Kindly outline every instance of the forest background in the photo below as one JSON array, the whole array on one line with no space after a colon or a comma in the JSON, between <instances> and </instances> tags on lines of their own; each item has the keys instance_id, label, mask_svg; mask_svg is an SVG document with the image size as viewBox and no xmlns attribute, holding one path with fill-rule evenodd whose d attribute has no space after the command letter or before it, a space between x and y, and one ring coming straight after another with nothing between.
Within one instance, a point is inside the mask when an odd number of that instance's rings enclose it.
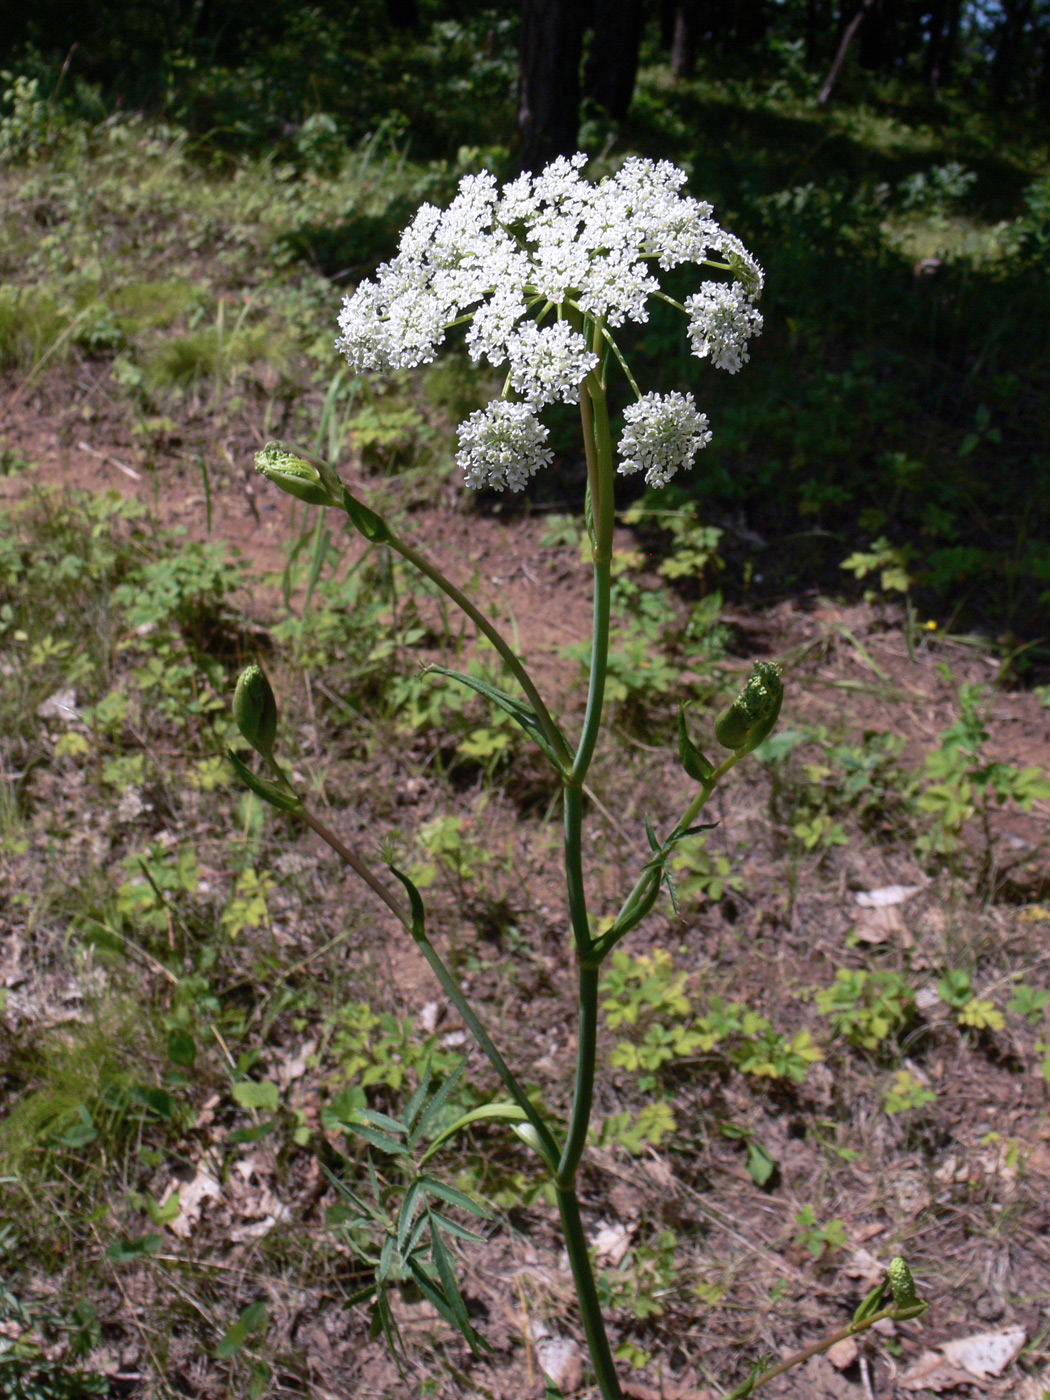
<instances>
[{"instance_id":1,"label":"forest background","mask_svg":"<svg viewBox=\"0 0 1050 1400\"><path fill-rule=\"evenodd\" d=\"M419 673L420 659L499 672L400 569L255 484L250 459L271 435L313 446L513 624L549 688L577 707L585 678L582 468L569 416L553 426L557 463L519 499L464 492L454 462L454 428L495 386L461 351L425 370L357 379L332 349L339 298L387 257L420 201L447 202L462 174L491 169L500 179L580 148L599 177L632 153L673 160L766 268L765 331L740 375L698 378L676 325L655 315L630 346L644 388L694 387L716 435L696 469L655 498L627 489L618 536L612 738L598 760L590 873L610 907L631 872L628 836L675 806L677 706L718 707L755 654L786 659L785 723L678 869L678 893L625 949L605 988L604 1094L589 1170L592 1235L620 1359L642 1394L697 1395L847 1316L880 1263L905 1246L934 1305L930 1319L807 1373L798 1395L884 1397L983 1383L1043 1400L1050 1300L1046 1099L1050 1070L1047 847L1050 673L1050 7L1045 0L833 3L412 3L39 3L0 14L0 490L0 1391L14 1395L539 1394L552 1339L572 1351L574 1322L545 1199L529 1193L525 1150L481 1125L453 1170L513 1228L463 1256L466 1294L496 1350L483 1365L455 1346L407 1285L397 1299L411 1354L400 1377L353 1307L361 1243L323 1169L359 1183L368 1172L339 1119L363 1105L393 1113L429 1063L440 1081L467 1057L466 1111L492 1086L427 976L303 832L241 793L223 760L233 679L244 661L263 658L279 692L292 758L338 827L397 853L438 906L436 935L554 1107L570 1094L569 953L551 880L553 791L513 727ZM952 1373L941 1344L983 1329L1020 1340L996 1371Z\"/></svg>"}]
</instances>

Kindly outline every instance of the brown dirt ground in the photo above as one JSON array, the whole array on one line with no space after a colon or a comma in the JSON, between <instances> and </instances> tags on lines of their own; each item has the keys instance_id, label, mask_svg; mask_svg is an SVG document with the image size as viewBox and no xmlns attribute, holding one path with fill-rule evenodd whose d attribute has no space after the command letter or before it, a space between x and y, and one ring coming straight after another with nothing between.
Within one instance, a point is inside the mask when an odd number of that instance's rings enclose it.
<instances>
[{"instance_id":1,"label":"brown dirt ground","mask_svg":"<svg viewBox=\"0 0 1050 1400\"><path fill-rule=\"evenodd\" d=\"M785 1354L844 1322L892 1252L906 1250L932 1306L925 1318L871 1335L840 1369L822 1357L765 1392L789 1400L905 1400L907 1372L923 1351L974 1332L1024 1328L1025 1360L978 1386L951 1383L953 1394L1038 1400L1050 1351L1050 1138L1047 1086L1023 1060L1010 1035L959 1037L943 1005L929 1004L914 1067L938 1091L937 1109L919 1132L879 1112L869 1082L816 1066L798 1091L723 1076L682 1082L678 1102L694 1110L674 1154L653 1148L635 1159L616 1149L590 1151L582 1180L588 1217L640 1237L664 1227L689 1240L698 1274L727 1293L717 1304L673 1302L658 1325L665 1360L643 1368L627 1392L641 1400L707 1400L715 1375L744 1377L739 1355ZM575 1340L570 1282L548 1211L534 1205L467 1258L469 1298L495 1351L480 1364L454 1345L436 1370L432 1340L441 1330L425 1305L401 1304L401 1324L422 1358L404 1380L329 1287L299 1284L257 1225L284 1213L301 1237L320 1240L327 1189L314 1156L302 1153L280 1181L274 1155L258 1145L242 1153L223 1196L192 1241L170 1240L168 1283L152 1268L113 1274L111 1339L102 1358L117 1395L152 1395L158 1371L179 1394L223 1395L221 1374L195 1343L192 1328L175 1326L166 1358L153 1355L149 1318L156 1308L194 1312L193 1289L179 1284L177 1262L190 1251L232 1301L267 1294L276 1348L298 1356L306 1384L277 1381L275 1393L374 1400L413 1395L432 1380L442 1395L539 1396L538 1325ZM908 968L917 986L932 986L949 946L985 949L1005 988L1018 968L1033 985L1050 985L1045 924L1026 917L1050 889L1047 843L1050 803L996 816L999 899L982 901L947 878L930 879L901 844L858 835L786 884L784 842L762 782L738 781L718 801L719 839L743 854L744 893L678 920L654 915L632 941L632 953L661 947L770 1014L787 993L856 963L848 938L859 925L854 892L894 884L920 886L917 895L861 934L884 966ZM954 685L937 668L947 661L956 681L995 682L999 663L966 642L929 635L909 658L898 616L865 606L788 599L761 615L729 610L741 656L804 652L790 678L783 725L802 721L901 732L915 761L953 720ZM547 689L578 697L576 674L559 649L586 631L588 580L571 551L538 550L539 522L464 513L452 489L411 515L403 533L426 544L456 581L475 582L481 600L514 619L522 648ZM64 390L57 376L13 404L1 435L40 465L34 480L136 495L197 537L205 534L204 500L190 466L191 432L148 462L99 384ZM479 821L490 840L515 839L517 876L539 875L521 915L538 946L521 977L507 979L498 948L487 950L470 986L554 1105L566 1100L574 1035L565 1011L572 974L556 881L550 875L550 835L534 827L525 841L513 801L496 795ZM646 773L600 755L591 784L602 796L590 873L608 905L622 885L627 840L636 841L645 810L672 808L684 784L675 762L655 747ZM220 446L231 467L215 496L211 537L230 541L260 573L282 567L288 505L253 486L250 433L234 433ZM998 690L990 724L993 757L1050 769L1048 714L1031 694ZM392 944L382 918L384 953L376 959L379 997L420 1015L436 992L415 950ZM813 1201L845 1223L846 1245L815 1264L795 1241L794 1211ZM711 1126L728 1118L747 1125L779 1164L770 1190L755 1188L740 1149ZM300 1046L271 1062L315 1122L322 1089L302 1068ZM429 817L443 798L426 778L404 783L403 804L412 820ZM307 836L296 847L337 899L346 887L317 843ZM203 1170L217 1104L203 1105L192 1151ZM337 814L343 830L363 829L374 817L349 805ZM598 1090L602 1113L619 1105L616 1074ZM851 1160L833 1151L837 1122L847 1123ZM7 498L25 488L13 477L0 485Z\"/></svg>"}]
</instances>

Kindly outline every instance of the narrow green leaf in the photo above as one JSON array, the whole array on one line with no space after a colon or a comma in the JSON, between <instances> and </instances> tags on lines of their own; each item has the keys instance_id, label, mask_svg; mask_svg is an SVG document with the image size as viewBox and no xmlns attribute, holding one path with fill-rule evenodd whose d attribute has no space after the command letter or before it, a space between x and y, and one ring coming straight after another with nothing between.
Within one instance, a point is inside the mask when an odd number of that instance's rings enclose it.
<instances>
[{"instance_id":1,"label":"narrow green leaf","mask_svg":"<svg viewBox=\"0 0 1050 1400\"><path fill-rule=\"evenodd\" d=\"M432 1222L438 1223L444 1232L471 1243L485 1243L485 1237L455 1222L435 1209L431 1209L430 1214Z\"/></svg>"},{"instance_id":2,"label":"narrow green leaf","mask_svg":"<svg viewBox=\"0 0 1050 1400\"><path fill-rule=\"evenodd\" d=\"M226 755L241 780L254 794L278 809L296 815L303 811L301 800L289 789L283 788L276 783L253 773L231 749L227 748Z\"/></svg>"},{"instance_id":3,"label":"narrow green leaf","mask_svg":"<svg viewBox=\"0 0 1050 1400\"><path fill-rule=\"evenodd\" d=\"M424 1202L423 1191L423 1178L416 1178L410 1185L402 1203L398 1216L396 1241L399 1252L404 1256L406 1252L406 1241L412 1229L417 1209Z\"/></svg>"},{"instance_id":4,"label":"narrow green leaf","mask_svg":"<svg viewBox=\"0 0 1050 1400\"><path fill-rule=\"evenodd\" d=\"M475 1122L494 1119L515 1122L520 1122L526 1120L526 1114L520 1106L507 1102L501 1102L482 1105L464 1114L435 1137L420 1160L420 1165L424 1165L429 1159L447 1140Z\"/></svg>"},{"instance_id":5,"label":"narrow green leaf","mask_svg":"<svg viewBox=\"0 0 1050 1400\"><path fill-rule=\"evenodd\" d=\"M873 1289L872 1289L855 1311L852 1318L852 1325L857 1326L882 1309L883 1301L888 1284L888 1280L884 1280Z\"/></svg>"},{"instance_id":6,"label":"narrow green leaf","mask_svg":"<svg viewBox=\"0 0 1050 1400\"><path fill-rule=\"evenodd\" d=\"M420 1179L427 1193L436 1196L450 1204L458 1207L483 1219L490 1219L491 1215L488 1210L481 1206L464 1193L429 1175L425 1175Z\"/></svg>"},{"instance_id":7,"label":"narrow green leaf","mask_svg":"<svg viewBox=\"0 0 1050 1400\"><path fill-rule=\"evenodd\" d=\"M396 1135L404 1135L407 1129L404 1123L376 1110L360 1109L345 1120L349 1124L355 1124L363 1120L380 1129Z\"/></svg>"},{"instance_id":8,"label":"narrow green leaf","mask_svg":"<svg viewBox=\"0 0 1050 1400\"><path fill-rule=\"evenodd\" d=\"M345 1124L346 1131L361 1138L372 1146L390 1155L401 1156L408 1156L408 1149L392 1137L366 1124L355 1122Z\"/></svg>"},{"instance_id":9,"label":"narrow green leaf","mask_svg":"<svg viewBox=\"0 0 1050 1400\"><path fill-rule=\"evenodd\" d=\"M377 1284L384 1284L388 1278L395 1259L395 1241L393 1236L388 1235L384 1240L380 1256L380 1260L376 1275Z\"/></svg>"},{"instance_id":10,"label":"narrow green leaf","mask_svg":"<svg viewBox=\"0 0 1050 1400\"><path fill-rule=\"evenodd\" d=\"M387 866L393 875L401 882L409 896L412 920L411 933L414 939L418 942L426 941L425 922L425 909L422 898L416 886L409 876L392 865Z\"/></svg>"},{"instance_id":11,"label":"narrow green leaf","mask_svg":"<svg viewBox=\"0 0 1050 1400\"><path fill-rule=\"evenodd\" d=\"M440 675L458 681L498 706L513 718L538 745L560 771L561 765L534 711L516 698L480 679L437 665L427 666L427 672Z\"/></svg>"},{"instance_id":12,"label":"narrow green leaf","mask_svg":"<svg viewBox=\"0 0 1050 1400\"><path fill-rule=\"evenodd\" d=\"M470 1322L466 1307L457 1283L451 1257L442 1239L440 1232L432 1221L431 1230L431 1243L433 1260L437 1268L442 1287L457 1326L473 1350L477 1350L476 1343L479 1339Z\"/></svg>"},{"instance_id":13,"label":"narrow green leaf","mask_svg":"<svg viewBox=\"0 0 1050 1400\"><path fill-rule=\"evenodd\" d=\"M714 766L693 743L689 736L685 716L685 706L681 705L678 712L678 748L680 761L688 776L706 786L714 770Z\"/></svg>"},{"instance_id":14,"label":"narrow green leaf","mask_svg":"<svg viewBox=\"0 0 1050 1400\"><path fill-rule=\"evenodd\" d=\"M431 1066L428 1058L424 1066L419 1085L406 1107L403 1121L408 1128L412 1126L426 1098L431 1078Z\"/></svg>"},{"instance_id":15,"label":"narrow green leaf","mask_svg":"<svg viewBox=\"0 0 1050 1400\"><path fill-rule=\"evenodd\" d=\"M453 1092L458 1086L464 1071L464 1065L462 1061L436 1092L424 1109L410 1139L410 1143L413 1147L444 1106Z\"/></svg>"}]
</instances>

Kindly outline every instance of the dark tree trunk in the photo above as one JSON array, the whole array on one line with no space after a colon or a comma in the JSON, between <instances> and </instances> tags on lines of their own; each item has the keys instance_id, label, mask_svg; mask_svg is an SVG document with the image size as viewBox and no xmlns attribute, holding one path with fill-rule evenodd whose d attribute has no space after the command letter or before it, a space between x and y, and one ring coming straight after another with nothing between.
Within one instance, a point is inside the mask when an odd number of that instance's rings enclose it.
<instances>
[{"instance_id":1,"label":"dark tree trunk","mask_svg":"<svg viewBox=\"0 0 1050 1400\"><path fill-rule=\"evenodd\" d=\"M945 44L945 31L947 15L947 0L934 0L930 20L930 31L924 63L924 77L936 94L941 80L942 60Z\"/></svg>"},{"instance_id":2,"label":"dark tree trunk","mask_svg":"<svg viewBox=\"0 0 1050 1400\"><path fill-rule=\"evenodd\" d=\"M660 45L663 50L669 52L672 46L675 28L677 7L676 0L660 0L659 20L660 30Z\"/></svg>"},{"instance_id":3,"label":"dark tree trunk","mask_svg":"<svg viewBox=\"0 0 1050 1400\"><path fill-rule=\"evenodd\" d=\"M687 79L692 76L696 57L699 23L699 0L677 0L675 11L670 58L670 67L673 76L678 79Z\"/></svg>"},{"instance_id":4,"label":"dark tree trunk","mask_svg":"<svg viewBox=\"0 0 1050 1400\"><path fill-rule=\"evenodd\" d=\"M417 0L386 0L386 8L388 21L393 28L406 30L418 28L419 18Z\"/></svg>"},{"instance_id":5,"label":"dark tree trunk","mask_svg":"<svg viewBox=\"0 0 1050 1400\"><path fill-rule=\"evenodd\" d=\"M644 28L643 0L595 0L592 41L584 73L584 93L617 121L626 119L635 85L640 46Z\"/></svg>"},{"instance_id":6,"label":"dark tree trunk","mask_svg":"<svg viewBox=\"0 0 1050 1400\"><path fill-rule=\"evenodd\" d=\"M580 0L523 0L522 12L518 125L520 137L520 164L522 169L537 172L556 156L572 154L576 149L579 119L580 67L585 6Z\"/></svg>"},{"instance_id":7,"label":"dark tree trunk","mask_svg":"<svg viewBox=\"0 0 1050 1400\"><path fill-rule=\"evenodd\" d=\"M875 5L875 0L862 0L861 6L844 31L831 67L818 95L818 105L822 106L826 104L837 81L851 45L867 13Z\"/></svg>"},{"instance_id":8,"label":"dark tree trunk","mask_svg":"<svg viewBox=\"0 0 1050 1400\"><path fill-rule=\"evenodd\" d=\"M947 84L950 80L955 58L961 18L961 0L948 0L947 32L943 44L940 62L940 73L942 82Z\"/></svg>"},{"instance_id":9,"label":"dark tree trunk","mask_svg":"<svg viewBox=\"0 0 1050 1400\"><path fill-rule=\"evenodd\" d=\"M738 4L733 9L734 48L739 52L746 52L762 41L768 28L768 16L764 0L747 0L747 4Z\"/></svg>"},{"instance_id":10,"label":"dark tree trunk","mask_svg":"<svg viewBox=\"0 0 1050 1400\"><path fill-rule=\"evenodd\" d=\"M1008 96L1024 35L1032 15L1032 0L1008 0L1004 5L1004 21L1001 27L1000 36L992 66L992 91L993 99L997 105L1003 104Z\"/></svg>"}]
</instances>

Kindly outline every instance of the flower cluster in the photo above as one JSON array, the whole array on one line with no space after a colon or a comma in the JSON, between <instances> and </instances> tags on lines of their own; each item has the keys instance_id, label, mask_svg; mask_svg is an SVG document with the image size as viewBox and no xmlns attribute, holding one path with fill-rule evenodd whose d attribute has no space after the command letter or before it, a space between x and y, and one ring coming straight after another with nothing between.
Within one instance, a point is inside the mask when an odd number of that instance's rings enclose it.
<instances>
[{"instance_id":1,"label":"flower cluster","mask_svg":"<svg viewBox=\"0 0 1050 1400\"><path fill-rule=\"evenodd\" d=\"M460 451L458 458L468 486L476 490L488 485L498 490L521 490L529 479L539 468L549 465L554 453L544 445L549 432L526 404L497 400L469 416L459 429Z\"/></svg>"},{"instance_id":2,"label":"flower cluster","mask_svg":"<svg viewBox=\"0 0 1050 1400\"><path fill-rule=\"evenodd\" d=\"M504 397L461 427L459 459L470 484L518 488L551 456L536 412L554 401L577 402L581 385L597 368L614 329L648 320L648 299L661 291L657 273L685 263L712 264L733 274L731 284L708 282L685 304L693 352L734 373L747 359L747 342L762 326L753 304L762 287L762 270L741 243L713 221L711 206L681 193L687 175L668 162L631 158L611 177L594 186L581 176L585 155L557 159L536 177L526 173L500 189L490 173L466 176L446 211L425 203L402 235L397 255L343 302L338 345L356 370L410 368L431 361L451 326L469 321L465 342L473 359L507 369ZM625 416L628 426L621 441L622 471L644 470L650 482L664 482L710 439L705 417L682 394L648 395ZM506 402L509 392L522 402Z\"/></svg>"},{"instance_id":3,"label":"flower cluster","mask_svg":"<svg viewBox=\"0 0 1050 1400\"><path fill-rule=\"evenodd\" d=\"M672 392L665 395L650 392L624 411L625 428L619 443L621 473L632 473L644 470L646 483L654 487L664 486L678 470L689 466L698 451L707 445L712 437L706 415L697 411L693 396Z\"/></svg>"}]
</instances>

